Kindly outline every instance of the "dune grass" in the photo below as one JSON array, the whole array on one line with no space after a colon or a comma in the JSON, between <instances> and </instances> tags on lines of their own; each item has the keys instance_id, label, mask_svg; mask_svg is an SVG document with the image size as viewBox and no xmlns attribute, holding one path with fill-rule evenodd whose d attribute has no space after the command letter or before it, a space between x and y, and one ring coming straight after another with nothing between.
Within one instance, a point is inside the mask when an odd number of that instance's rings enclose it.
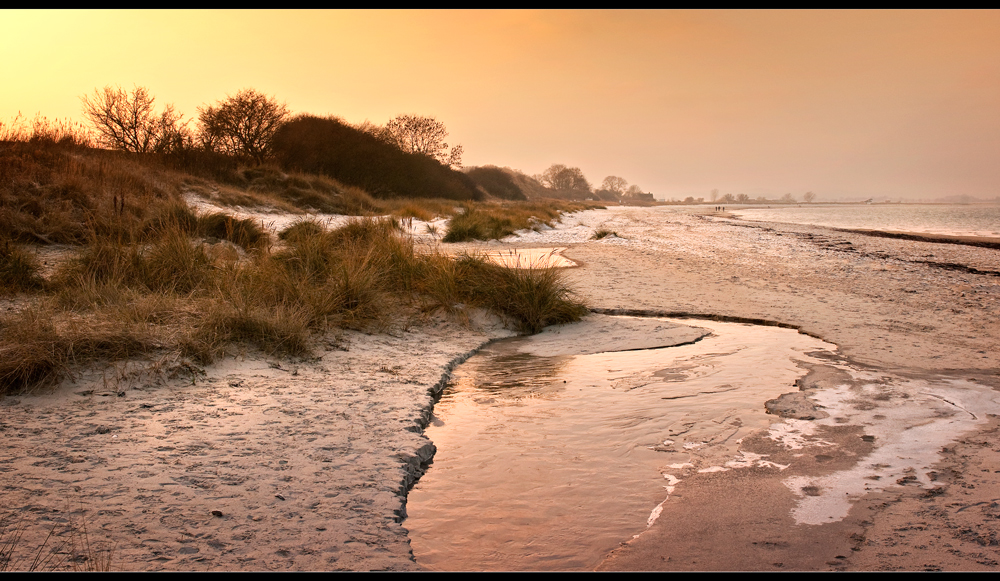
<instances>
[{"instance_id":1,"label":"dune grass","mask_svg":"<svg viewBox=\"0 0 1000 581\"><path fill-rule=\"evenodd\" d=\"M419 312L454 311L458 305L482 308L497 315L521 333L535 333L547 325L577 320L587 311L566 286L556 269L515 269L498 266L474 255L455 259L442 255L415 252L412 240L402 235L396 219L361 217L333 230L318 222L303 221L283 232L284 246L276 250L252 246L246 257L222 265L211 262L203 245L179 227L162 231L158 239L141 243L98 239L83 248L76 259L65 262L34 296L33 306L0 317L0 393L57 382L76 366L170 352L204 365L228 354L254 349L279 357L309 356L315 335L333 329L380 330Z\"/></svg>"},{"instance_id":2,"label":"dune grass","mask_svg":"<svg viewBox=\"0 0 1000 581\"><path fill-rule=\"evenodd\" d=\"M14 243L8 239L0 239L0 296L21 292L26 292L41 289L45 283L39 274L39 265L37 259L20 245Z\"/></svg>"},{"instance_id":3,"label":"dune grass","mask_svg":"<svg viewBox=\"0 0 1000 581\"><path fill-rule=\"evenodd\" d=\"M566 283L561 271L554 267L534 268L511 268L498 265L476 256L464 256L458 260L457 269L460 274L457 278L462 282L459 293L472 304L486 309L500 316L520 332L526 334L538 333L546 326L577 321L588 312L587 307L577 299Z\"/></svg>"},{"instance_id":4,"label":"dune grass","mask_svg":"<svg viewBox=\"0 0 1000 581\"><path fill-rule=\"evenodd\" d=\"M476 240L484 241L503 238L525 229L537 229L544 226L552 227L561 214L597 207L580 202L571 202L551 200L545 202L541 201L463 204L462 211L451 218L443 242L449 243Z\"/></svg>"},{"instance_id":5,"label":"dune grass","mask_svg":"<svg viewBox=\"0 0 1000 581\"><path fill-rule=\"evenodd\" d=\"M382 330L429 311L464 313L466 307L482 308L502 318L521 333L536 332L546 325L577 319L586 311L555 269L505 269L473 255L458 259L415 249L413 240L404 234L400 219L455 215L485 222L490 227L472 237L501 237L522 227L550 223L560 212L540 202L458 203L439 199L377 199L323 177L283 173L268 167L250 171L219 166L215 169L254 186L242 191L271 200L292 200L291 189L324 193L339 212L388 212L392 217L358 216L336 228L307 216L280 233L276 242L259 221L239 219L221 212L197 215L181 195L194 181L218 191L224 187L134 156L64 144L15 141L0 146L0 296L18 305L0 313L0 394L58 382L81 365L98 365L137 357L186 358L203 364L250 349L281 357L308 357L317 335L336 329ZM42 269L31 246L63 243L67 257Z\"/></svg>"}]
</instances>

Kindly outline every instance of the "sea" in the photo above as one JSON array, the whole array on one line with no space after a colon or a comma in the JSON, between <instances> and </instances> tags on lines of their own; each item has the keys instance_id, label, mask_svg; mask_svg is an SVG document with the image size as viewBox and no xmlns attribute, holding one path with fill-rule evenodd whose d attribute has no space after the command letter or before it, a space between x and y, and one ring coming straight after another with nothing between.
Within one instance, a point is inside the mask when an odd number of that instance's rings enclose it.
<instances>
[{"instance_id":1,"label":"sea","mask_svg":"<svg viewBox=\"0 0 1000 581\"><path fill-rule=\"evenodd\" d=\"M746 220L802 224L851 229L861 229L943 235L1000 238L1000 205L992 204L900 204L809 204L765 207L755 206L727 206L725 210L740 218Z\"/></svg>"}]
</instances>

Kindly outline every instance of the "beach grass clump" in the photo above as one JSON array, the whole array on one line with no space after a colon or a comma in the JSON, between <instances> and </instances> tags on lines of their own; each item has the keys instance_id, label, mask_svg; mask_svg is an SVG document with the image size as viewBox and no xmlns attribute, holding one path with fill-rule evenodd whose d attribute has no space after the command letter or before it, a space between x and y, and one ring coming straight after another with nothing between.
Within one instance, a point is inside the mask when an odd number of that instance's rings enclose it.
<instances>
[{"instance_id":1,"label":"beach grass clump","mask_svg":"<svg viewBox=\"0 0 1000 581\"><path fill-rule=\"evenodd\" d=\"M36 309L27 309L16 314L0 318L0 393L20 390L27 386L46 385L60 377L67 360L68 350L67 342L57 333L51 318Z\"/></svg>"},{"instance_id":2,"label":"beach grass clump","mask_svg":"<svg viewBox=\"0 0 1000 581\"><path fill-rule=\"evenodd\" d=\"M613 236L618 237L617 232L604 228L600 228L594 232L590 239L593 240L599 240L605 238L609 236Z\"/></svg>"},{"instance_id":3,"label":"beach grass clump","mask_svg":"<svg viewBox=\"0 0 1000 581\"><path fill-rule=\"evenodd\" d=\"M456 205L456 201L439 198L391 198L380 201L385 213L401 218L413 218L424 221L430 221L437 217L446 217L454 215L462 208Z\"/></svg>"},{"instance_id":4,"label":"beach grass clump","mask_svg":"<svg viewBox=\"0 0 1000 581\"><path fill-rule=\"evenodd\" d=\"M273 202L280 206L287 205L301 209L308 209L325 213L345 215L370 215L384 212L383 205L362 188L346 185L330 177L293 172L287 173L274 166L259 166L252 168L246 168L241 171L247 183L245 191L249 194L261 196L258 206Z\"/></svg>"},{"instance_id":5,"label":"beach grass clump","mask_svg":"<svg viewBox=\"0 0 1000 581\"><path fill-rule=\"evenodd\" d=\"M180 228L166 230L161 236L143 255L145 264L143 268L144 285L152 291L165 291L173 293L187 294L206 287L214 277L216 273L203 245L197 244Z\"/></svg>"},{"instance_id":6,"label":"beach grass clump","mask_svg":"<svg viewBox=\"0 0 1000 581\"><path fill-rule=\"evenodd\" d=\"M249 218L239 219L222 212L215 212L198 217L198 231L203 236L229 241L248 250L264 248L270 243L270 235L256 220Z\"/></svg>"},{"instance_id":7,"label":"beach grass clump","mask_svg":"<svg viewBox=\"0 0 1000 581\"><path fill-rule=\"evenodd\" d=\"M7 239L0 239L0 295L21 292L29 292L43 289L45 281L40 277L38 260L30 253L21 246Z\"/></svg>"},{"instance_id":8,"label":"beach grass clump","mask_svg":"<svg viewBox=\"0 0 1000 581\"><path fill-rule=\"evenodd\" d=\"M567 284L561 271L553 267L533 268L511 268L498 265L476 256L466 256L459 259L460 276L464 286L463 292L472 304L483 307L507 320L520 332L526 334L538 333L546 326L577 321L589 312L587 307L576 298Z\"/></svg>"},{"instance_id":9,"label":"beach grass clump","mask_svg":"<svg viewBox=\"0 0 1000 581\"><path fill-rule=\"evenodd\" d=\"M324 224L317 220L310 218L298 220L278 233L279 239L283 241L295 241L311 239L322 235L325 230Z\"/></svg>"},{"instance_id":10,"label":"beach grass clump","mask_svg":"<svg viewBox=\"0 0 1000 581\"><path fill-rule=\"evenodd\" d=\"M0 393L54 383L63 377L70 364L85 364L101 360L119 360L150 352L161 344L143 329L114 316L90 316L79 319L68 319L57 315L50 306L42 305L28 308L0 319Z\"/></svg>"},{"instance_id":11,"label":"beach grass clump","mask_svg":"<svg viewBox=\"0 0 1000 581\"><path fill-rule=\"evenodd\" d=\"M423 302L423 310L428 311L443 310L447 312L455 312L457 306L464 303L468 298L464 292L465 285L463 285L458 261L453 257L438 253L424 254L422 260L423 271L420 295Z\"/></svg>"},{"instance_id":12,"label":"beach grass clump","mask_svg":"<svg viewBox=\"0 0 1000 581\"><path fill-rule=\"evenodd\" d=\"M125 241L96 237L77 256L58 269L55 276L56 288L77 285L84 281L108 284L115 287L134 288L144 284L148 277L146 270L147 264L142 255L142 247Z\"/></svg>"},{"instance_id":13,"label":"beach grass clump","mask_svg":"<svg viewBox=\"0 0 1000 581\"><path fill-rule=\"evenodd\" d=\"M144 240L154 239L165 233L178 230L192 236L197 234L199 226L198 216L184 200L178 198L174 198L157 203L150 208L145 217L141 228Z\"/></svg>"},{"instance_id":14,"label":"beach grass clump","mask_svg":"<svg viewBox=\"0 0 1000 581\"><path fill-rule=\"evenodd\" d=\"M356 327L363 321L380 319L380 314L394 311L387 299L388 294L412 291L419 273L419 260L410 241L400 235L398 222L394 219L361 217L329 231L316 222L297 228L286 237L286 247L274 254L269 283L280 293L283 300L295 300L311 306L314 312L313 319L337 318L343 325Z\"/></svg>"},{"instance_id":15,"label":"beach grass clump","mask_svg":"<svg viewBox=\"0 0 1000 581\"><path fill-rule=\"evenodd\" d=\"M514 216L509 215L498 208L483 208L467 204L463 212L455 215L450 219L446 233L442 240L447 243L475 240L483 241L502 238L514 234L518 228ZM527 222L523 226L528 227Z\"/></svg>"},{"instance_id":16,"label":"beach grass clump","mask_svg":"<svg viewBox=\"0 0 1000 581\"><path fill-rule=\"evenodd\" d=\"M225 355L226 349L230 344L251 345L270 355L291 356L301 356L309 353L308 329L307 316L302 309L287 305L269 308L261 301L222 301L212 304L200 320L192 333L180 341L181 354L203 364L208 364Z\"/></svg>"},{"instance_id":17,"label":"beach grass clump","mask_svg":"<svg viewBox=\"0 0 1000 581\"><path fill-rule=\"evenodd\" d=\"M58 269L54 279L54 288L61 291L63 295L76 293L80 290L104 288L111 289L140 289L146 291L167 291L179 293L189 293L204 286L214 273L203 246L197 245L180 228L174 228L161 233L159 238L150 244L127 243L119 240L96 237L77 256Z\"/></svg>"},{"instance_id":18,"label":"beach grass clump","mask_svg":"<svg viewBox=\"0 0 1000 581\"><path fill-rule=\"evenodd\" d=\"M488 203L466 203L462 205L461 211L451 218L443 241L448 243L475 240L484 241L503 238L525 229L539 230L543 227L552 227L562 213L579 211L593 207L583 203L555 200L543 201Z\"/></svg>"}]
</instances>

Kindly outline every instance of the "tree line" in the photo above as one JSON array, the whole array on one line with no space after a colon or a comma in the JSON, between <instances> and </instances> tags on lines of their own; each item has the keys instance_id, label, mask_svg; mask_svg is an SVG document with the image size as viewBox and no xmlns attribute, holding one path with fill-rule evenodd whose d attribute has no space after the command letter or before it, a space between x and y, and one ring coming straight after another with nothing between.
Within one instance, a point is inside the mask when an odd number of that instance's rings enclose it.
<instances>
[{"instance_id":1,"label":"tree line","mask_svg":"<svg viewBox=\"0 0 1000 581\"><path fill-rule=\"evenodd\" d=\"M448 146L446 125L432 117L409 114L399 115L382 126L366 122L354 127L335 117L322 118L306 114L292 115L287 105L273 97L252 89L243 89L216 102L199 107L196 118L186 120L170 104L158 109L154 97L145 87L136 87L130 91L117 86L107 86L82 97L84 116L94 131L97 143L104 148L142 154L163 154L173 160L184 159L187 164L217 167L233 162L257 164L277 163L284 169L322 173L349 185L360 187L379 197L439 197L455 199L476 199L484 196L482 189L467 176L459 171L463 150L461 145ZM301 147L306 141L313 149ZM317 151L326 156L322 159L316 156Z\"/></svg>"},{"instance_id":2,"label":"tree line","mask_svg":"<svg viewBox=\"0 0 1000 581\"><path fill-rule=\"evenodd\" d=\"M217 102L199 107L195 128L169 105L157 112L154 98L145 87L136 87L131 91L115 86L107 86L82 97L84 115L97 133L99 143L108 148L137 153L169 152L186 147L198 147L209 151L244 157L259 164L272 157L274 138L280 127L292 119L287 104L253 89L244 89ZM395 117L382 127L366 122L359 129L405 152L424 155L452 168L461 167L462 145L450 147L444 140L449 134L444 124L431 117L407 114Z\"/></svg>"},{"instance_id":3,"label":"tree line","mask_svg":"<svg viewBox=\"0 0 1000 581\"><path fill-rule=\"evenodd\" d=\"M535 180L554 192L559 197L567 197L581 199L589 198L608 201L654 201L653 194L644 192L642 188L635 184L629 185L626 179L618 176L606 176L599 187L592 187L580 168L574 167L568 167L562 164L553 164L541 174L533 176Z\"/></svg>"},{"instance_id":4,"label":"tree line","mask_svg":"<svg viewBox=\"0 0 1000 581\"><path fill-rule=\"evenodd\" d=\"M200 105L196 118L186 120L169 104L158 109L153 95L144 87L135 87L130 91L117 86L106 86L81 97L84 116L94 130L100 146L133 153L185 154L205 152L254 163L275 162L288 169L326 174L349 185L360 186L378 197L410 196L473 199L487 194L501 199L524 200L530 195L568 199L631 200L653 200L653 195L617 176L607 176L598 188L593 187L579 168L555 163L541 174L529 177L517 171L487 166L457 171L462 166L463 146L447 144L448 131L444 124L433 117L410 114L399 115L382 126L366 121L355 127L334 116L324 118L305 114L293 116L286 103L253 89L243 89L212 104Z\"/></svg>"}]
</instances>

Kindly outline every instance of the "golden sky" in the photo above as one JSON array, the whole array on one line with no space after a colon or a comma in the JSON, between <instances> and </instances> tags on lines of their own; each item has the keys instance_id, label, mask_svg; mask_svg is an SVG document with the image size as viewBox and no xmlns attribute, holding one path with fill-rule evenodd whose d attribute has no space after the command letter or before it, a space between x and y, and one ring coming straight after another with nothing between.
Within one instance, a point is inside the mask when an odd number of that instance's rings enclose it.
<instances>
[{"instance_id":1,"label":"golden sky","mask_svg":"<svg viewBox=\"0 0 1000 581\"><path fill-rule=\"evenodd\" d=\"M816 191L820 199L875 197L914 198L964 194L989 198L1000 195L1000 11L807 12L753 11L38 11L2 10L0 14L0 121L18 114L81 119L80 96L105 85L146 86L161 104L172 103L190 119L198 108L248 86L275 96L296 112L339 116L350 122L383 122L403 112L434 116L448 125L451 142L464 145L466 165L499 164L538 174L554 162L580 167L595 186L607 175L619 175L662 198L708 195L711 189L754 196Z\"/></svg>"}]
</instances>

